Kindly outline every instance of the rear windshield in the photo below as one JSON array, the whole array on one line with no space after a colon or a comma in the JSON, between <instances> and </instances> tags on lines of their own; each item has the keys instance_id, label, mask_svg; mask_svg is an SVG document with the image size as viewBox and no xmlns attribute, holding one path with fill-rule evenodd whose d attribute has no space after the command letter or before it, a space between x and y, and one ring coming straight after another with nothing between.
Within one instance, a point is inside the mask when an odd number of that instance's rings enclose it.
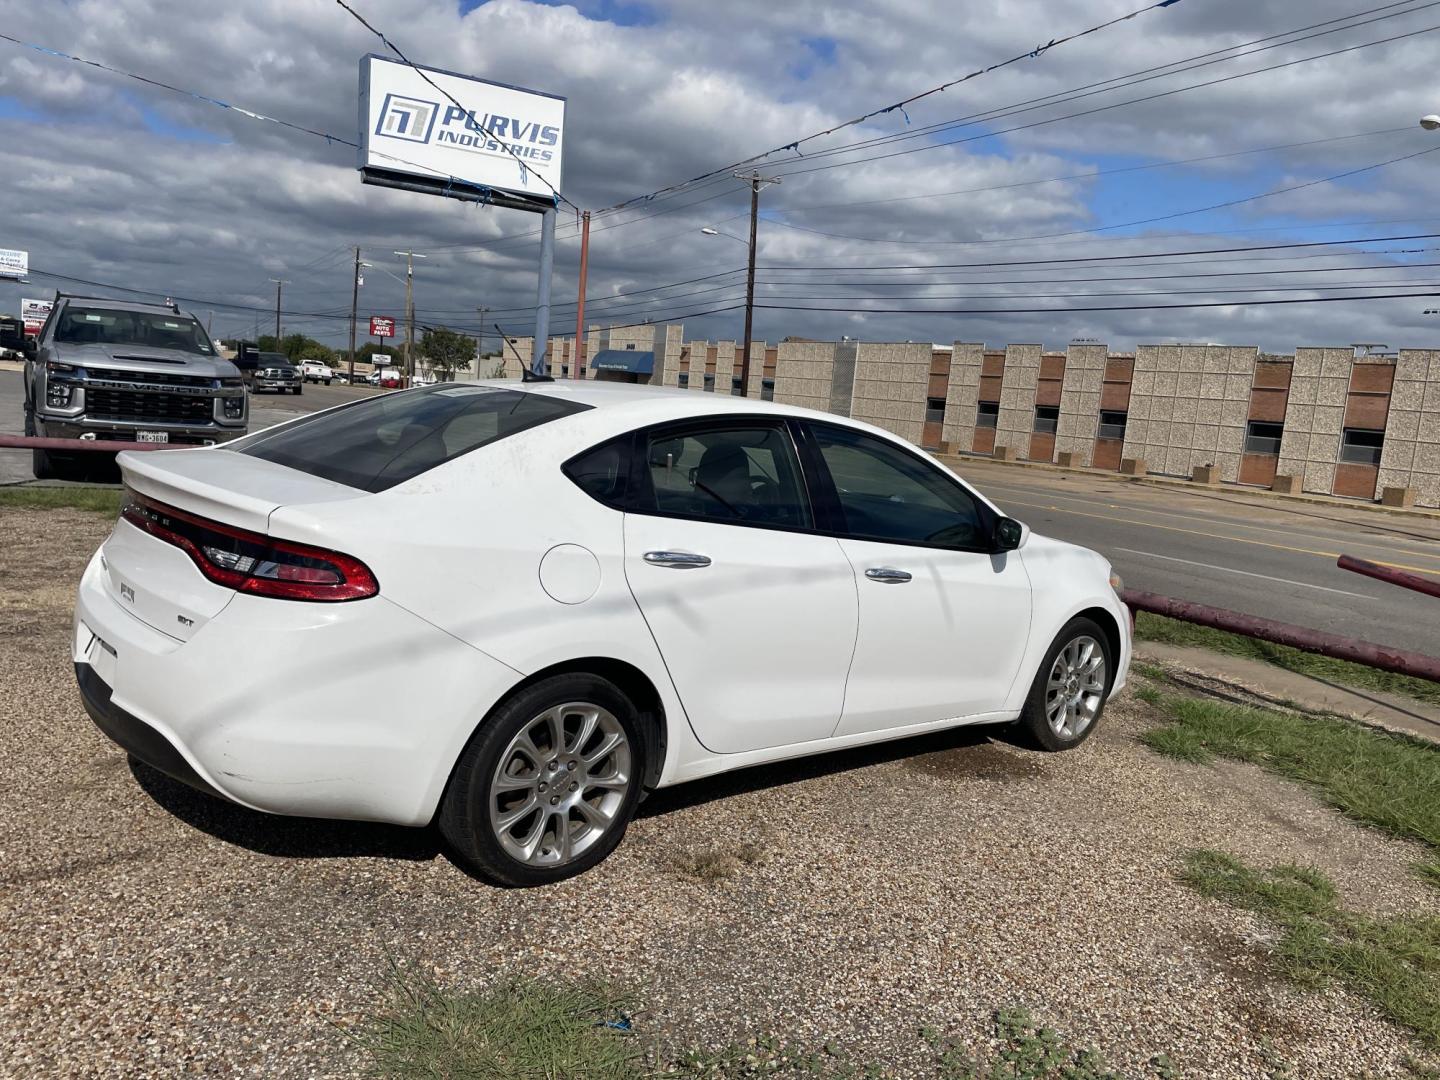
<instances>
[{"instance_id":1,"label":"rear windshield","mask_svg":"<svg viewBox=\"0 0 1440 1080\"><path fill-rule=\"evenodd\" d=\"M380 492L480 447L563 416L585 410L588 406L537 394L492 387L443 384L365 400L306 418L269 434L264 432L227 445L233 450L366 491Z\"/></svg>"}]
</instances>

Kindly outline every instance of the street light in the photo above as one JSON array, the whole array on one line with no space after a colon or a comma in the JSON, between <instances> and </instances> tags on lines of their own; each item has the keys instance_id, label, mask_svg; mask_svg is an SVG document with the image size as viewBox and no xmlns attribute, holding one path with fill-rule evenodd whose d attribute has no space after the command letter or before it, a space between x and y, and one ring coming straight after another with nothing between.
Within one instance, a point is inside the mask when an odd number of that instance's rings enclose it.
<instances>
[{"instance_id":1,"label":"street light","mask_svg":"<svg viewBox=\"0 0 1440 1080\"><path fill-rule=\"evenodd\" d=\"M712 236L722 236L733 240L742 244L746 244L746 241L731 234L722 232L712 227L707 226L701 228L700 231L703 235Z\"/></svg>"},{"instance_id":2,"label":"street light","mask_svg":"<svg viewBox=\"0 0 1440 1080\"><path fill-rule=\"evenodd\" d=\"M1433 131L1440 128L1440 114L1429 114L1421 118L1419 122L1421 127L1428 131Z\"/></svg>"}]
</instances>

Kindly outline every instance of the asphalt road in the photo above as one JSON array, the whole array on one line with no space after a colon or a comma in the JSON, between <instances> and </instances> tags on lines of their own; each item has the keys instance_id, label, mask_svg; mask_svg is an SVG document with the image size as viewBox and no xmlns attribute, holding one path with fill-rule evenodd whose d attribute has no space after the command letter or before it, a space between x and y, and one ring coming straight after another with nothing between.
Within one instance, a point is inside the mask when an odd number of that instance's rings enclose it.
<instances>
[{"instance_id":1,"label":"asphalt road","mask_svg":"<svg viewBox=\"0 0 1440 1080\"><path fill-rule=\"evenodd\" d=\"M1336 558L1343 553L1440 579L1440 519L1394 514L1338 504L1271 499L1228 488L1194 490L1172 485L1151 485L1086 474L1062 473L962 459L957 470L1005 510L1035 531L1096 549L1109 558L1128 586L1440 656L1440 601L1336 568Z\"/></svg>"},{"instance_id":2,"label":"asphalt road","mask_svg":"<svg viewBox=\"0 0 1440 1080\"><path fill-rule=\"evenodd\" d=\"M959 471L1002 507L1040 533L1092 547L1108 557L1130 586L1440 656L1440 605L1433 599L1337 569L1334 561L1342 552L1440 579L1440 519L1384 513L1356 506L1269 499L1231 488L1203 489L1134 483L1106 476L1053 472L961 458ZM252 400L252 430L378 391L335 384L329 387L307 385L301 396L265 395ZM20 374L0 369L0 432L22 431ZM29 452L0 451L0 485L31 479Z\"/></svg>"}]
</instances>

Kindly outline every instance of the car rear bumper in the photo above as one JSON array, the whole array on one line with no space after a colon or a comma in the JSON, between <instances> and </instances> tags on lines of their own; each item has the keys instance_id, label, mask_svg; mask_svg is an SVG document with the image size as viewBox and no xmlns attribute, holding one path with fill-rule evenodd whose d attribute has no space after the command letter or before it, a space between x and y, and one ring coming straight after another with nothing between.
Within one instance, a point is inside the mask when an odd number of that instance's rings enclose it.
<instances>
[{"instance_id":1,"label":"car rear bumper","mask_svg":"<svg viewBox=\"0 0 1440 1080\"><path fill-rule=\"evenodd\" d=\"M136 616L110 593L98 552L82 577L76 604L73 658L84 706L101 730L135 757L192 786L262 812L422 825L431 820L455 760L493 703L521 678L519 674L381 597L344 604L299 603L238 594L185 641L161 632Z\"/></svg>"},{"instance_id":2,"label":"car rear bumper","mask_svg":"<svg viewBox=\"0 0 1440 1080\"><path fill-rule=\"evenodd\" d=\"M82 701L87 713L102 732L130 755L169 776L207 794L224 797L203 778L165 735L113 703L111 688L97 675L93 666L87 663L75 663L75 670Z\"/></svg>"}]
</instances>

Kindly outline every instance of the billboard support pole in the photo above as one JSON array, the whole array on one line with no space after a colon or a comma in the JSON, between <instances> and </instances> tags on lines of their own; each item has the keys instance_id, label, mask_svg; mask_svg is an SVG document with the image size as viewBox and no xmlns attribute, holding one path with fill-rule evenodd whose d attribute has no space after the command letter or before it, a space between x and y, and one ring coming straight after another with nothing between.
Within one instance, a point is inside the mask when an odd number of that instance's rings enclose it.
<instances>
[{"instance_id":1,"label":"billboard support pole","mask_svg":"<svg viewBox=\"0 0 1440 1080\"><path fill-rule=\"evenodd\" d=\"M534 345L532 349L531 371L533 376L544 377L548 374L546 369L550 315L552 279L557 211L553 206L543 211L538 281Z\"/></svg>"}]
</instances>

